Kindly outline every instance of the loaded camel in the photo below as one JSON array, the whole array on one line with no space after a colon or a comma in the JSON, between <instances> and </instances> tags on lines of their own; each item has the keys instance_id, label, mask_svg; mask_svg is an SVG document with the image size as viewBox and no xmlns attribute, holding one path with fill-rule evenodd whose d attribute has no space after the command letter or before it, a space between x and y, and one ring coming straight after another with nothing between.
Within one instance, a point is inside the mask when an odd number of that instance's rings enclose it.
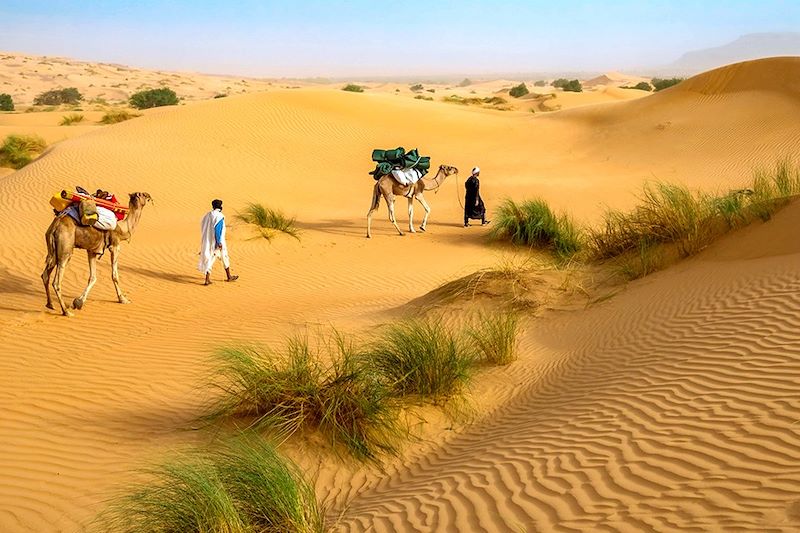
<instances>
[{"instance_id":1,"label":"loaded camel","mask_svg":"<svg viewBox=\"0 0 800 533\"><path fill-rule=\"evenodd\" d=\"M51 298L49 283L54 268L55 274L52 285L64 316L73 316L65 305L62 295L61 286L66 267L76 247L87 251L89 266L89 278L87 286L81 295L73 300L73 307L80 310L85 303L89 293L96 281L97 261L107 247L110 253L112 268L112 278L119 302L125 304L129 302L120 288L118 266L120 245L122 241L129 241L140 219L143 208L152 198L147 192L137 192L129 194L129 211L127 217L118 223L115 229L110 231L102 231L90 226L81 226L70 216L57 216L50 225L45 236L48 250L45 268L41 275L47 298L46 308L54 309Z\"/></svg>"},{"instance_id":2,"label":"loaded camel","mask_svg":"<svg viewBox=\"0 0 800 533\"><path fill-rule=\"evenodd\" d=\"M373 196L371 206L367 216L367 238L371 238L371 221L373 213L378 209L382 195L388 205L389 219L401 237L403 233L397 225L394 209L395 196L404 196L408 197L409 232L414 233L413 218L413 203L414 199L418 200L425 210L425 215L419 230L426 231L427 220L430 214L430 208L423 195L423 191L438 189L447 177L458 173L458 168L440 164L437 174L432 178L423 177L414 184L405 186L401 184L390 175L384 175L374 184ZM413 191L408 190L413 187Z\"/></svg>"}]
</instances>

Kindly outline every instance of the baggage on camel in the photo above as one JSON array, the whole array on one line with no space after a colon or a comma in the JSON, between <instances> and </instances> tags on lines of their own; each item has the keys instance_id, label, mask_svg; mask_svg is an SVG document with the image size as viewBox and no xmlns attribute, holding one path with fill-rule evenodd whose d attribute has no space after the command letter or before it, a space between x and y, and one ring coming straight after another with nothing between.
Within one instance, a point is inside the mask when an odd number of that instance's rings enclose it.
<instances>
[{"instance_id":1,"label":"baggage on camel","mask_svg":"<svg viewBox=\"0 0 800 533\"><path fill-rule=\"evenodd\" d=\"M372 159L376 164L376 168L370 173L376 181L385 175L393 175L402 184L408 184L400 178L397 177L394 171L401 170L406 171L412 169L417 170L422 178L430 169L430 157L424 156L420 156L416 148L406 152L402 146L391 150L374 149L372 153Z\"/></svg>"},{"instance_id":2,"label":"baggage on camel","mask_svg":"<svg viewBox=\"0 0 800 533\"><path fill-rule=\"evenodd\" d=\"M76 191L63 190L51 198L50 203L57 215L63 214L72 218L79 224L85 226L92 226L97 229L106 231L116 229L117 221L123 219L127 215L128 208L119 204L114 196L98 189L98 196L94 196L78 186Z\"/></svg>"}]
</instances>

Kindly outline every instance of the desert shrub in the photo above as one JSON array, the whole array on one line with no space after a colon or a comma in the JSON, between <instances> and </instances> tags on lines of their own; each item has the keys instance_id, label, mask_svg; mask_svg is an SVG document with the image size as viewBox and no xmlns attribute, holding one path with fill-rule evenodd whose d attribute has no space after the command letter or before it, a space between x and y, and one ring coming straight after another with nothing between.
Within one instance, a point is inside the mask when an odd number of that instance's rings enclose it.
<instances>
[{"instance_id":1,"label":"desert shrub","mask_svg":"<svg viewBox=\"0 0 800 533\"><path fill-rule=\"evenodd\" d=\"M653 87L655 91L660 91L678 84L685 79L676 77L674 78L663 79L661 78L653 78L651 81Z\"/></svg>"},{"instance_id":2,"label":"desert shrub","mask_svg":"<svg viewBox=\"0 0 800 533\"><path fill-rule=\"evenodd\" d=\"M58 89L47 91L38 95L34 99L34 105L42 105L55 106L63 104L76 104L84 98L76 88L66 88L64 89Z\"/></svg>"},{"instance_id":3,"label":"desert shrub","mask_svg":"<svg viewBox=\"0 0 800 533\"><path fill-rule=\"evenodd\" d=\"M652 87L648 82L642 81L633 86L633 89L643 90L648 91L652 91Z\"/></svg>"},{"instance_id":4,"label":"desert shrub","mask_svg":"<svg viewBox=\"0 0 800 533\"><path fill-rule=\"evenodd\" d=\"M362 86L354 84L348 84L342 88L343 91L354 92L355 92L359 93L364 92L364 88Z\"/></svg>"},{"instance_id":5,"label":"desert shrub","mask_svg":"<svg viewBox=\"0 0 800 533\"><path fill-rule=\"evenodd\" d=\"M266 207L258 203L250 203L243 212L238 214L238 218L246 223L258 226L261 234L265 239L270 240L274 237L276 232L285 233L300 241L300 231L297 227L295 218L286 216L279 210Z\"/></svg>"},{"instance_id":6,"label":"desert shrub","mask_svg":"<svg viewBox=\"0 0 800 533\"><path fill-rule=\"evenodd\" d=\"M493 105L497 105L506 104L507 100L501 97L495 96L493 97L485 97L482 102L488 104Z\"/></svg>"},{"instance_id":7,"label":"desert shrub","mask_svg":"<svg viewBox=\"0 0 800 533\"><path fill-rule=\"evenodd\" d=\"M568 82L569 84L569 80L565 78L558 78L553 81L551 85L556 88L560 88L564 87Z\"/></svg>"},{"instance_id":8,"label":"desert shrub","mask_svg":"<svg viewBox=\"0 0 800 533\"><path fill-rule=\"evenodd\" d=\"M471 378L474 356L462 338L448 330L438 321L409 320L391 325L381 331L378 338L367 349L366 358L397 396L417 398L422 401L430 401L437 403L458 399L463 393Z\"/></svg>"},{"instance_id":9,"label":"desert shrub","mask_svg":"<svg viewBox=\"0 0 800 533\"><path fill-rule=\"evenodd\" d=\"M9 135L0 147L0 166L19 169L30 163L33 159L43 152L46 147L46 142L41 137L34 135Z\"/></svg>"},{"instance_id":10,"label":"desert shrub","mask_svg":"<svg viewBox=\"0 0 800 533\"><path fill-rule=\"evenodd\" d=\"M410 90L414 92L421 92L424 88L422 84L415 84L410 87Z\"/></svg>"},{"instance_id":11,"label":"desert shrub","mask_svg":"<svg viewBox=\"0 0 800 533\"><path fill-rule=\"evenodd\" d=\"M569 81L561 86L562 90L566 92L582 92L582 86L579 80L575 79Z\"/></svg>"},{"instance_id":12,"label":"desert shrub","mask_svg":"<svg viewBox=\"0 0 800 533\"><path fill-rule=\"evenodd\" d=\"M320 533L324 530L323 514L317 502L313 486L307 482L297 466L279 454L271 444L248 435L220 448L205 452L189 452L177 456L159 466L145 471L148 481L137 484L115 499L98 520L104 531L119 533L171 533L176 532L199 533L244 533L261 532Z\"/></svg>"},{"instance_id":13,"label":"desert shrub","mask_svg":"<svg viewBox=\"0 0 800 533\"><path fill-rule=\"evenodd\" d=\"M113 124L125 121L141 116L141 115L134 113L129 112L125 110L112 110L104 114L100 121L101 123L106 124Z\"/></svg>"},{"instance_id":14,"label":"desert shrub","mask_svg":"<svg viewBox=\"0 0 800 533\"><path fill-rule=\"evenodd\" d=\"M430 89L426 89L426 92L433 93L437 92L436 91L436 90L432 88Z\"/></svg>"},{"instance_id":15,"label":"desert shrub","mask_svg":"<svg viewBox=\"0 0 800 533\"><path fill-rule=\"evenodd\" d=\"M468 78L464 78L458 85L458 87L466 87L471 85L474 83Z\"/></svg>"},{"instance_id":16,"label":"desert shrub","mask_svg":"<svg viewBox=\"0 0 800 533\"><path fill-rule=\"evenodd\" d=\"M129 100L129 104L136 109L146 109L163 106L176 105L180 102L174 91L166 87L151 89L140 91L133 94Z\"/></svg>"},{"instance_id":17,"label":"desert shrub","mask_svg":"<svg viewBox=\"0 0 800 533\"><path fill-rule=\"evenodd\" d=\"M477 323L470 326L467 330L467 334L474 348L478 360L485 363L496 365L507 365L516 359L516 348L519 319L518 314L510 312L482 315L478 318Z\"/></svg>"},{"instance_id":18,"label":"desert shrub","mask_svg":"<svg viewBox=\"0 0 800 533\"><path fill-rule=\"evenodd\" d=\"M546 86L546 81L542 80L538 80L534 82L534 86L537 87L542 87Z\"/></svg>"},{"instance_id":19,"label":"desert shrub","mask_svg":"<svg viewBox=\"0 0 800 533\"><path fill-rule=\"evenodd\" d=\"M224 98L228 96L228 94L222 93L218 93L220 94L215 94L213 97L213 99L217 99Z\"/></svg>"},{"instance_id":20,"label":"desert shrub","mask_svg":"<svg viewBox=\"0 0 800 533\"><path fill-rule=\"evenodd\" d=\"M220 363L216 372L216 385L224 392L209 417L244 417L253 420L250 425L271 430L284 439L299 430L307 428L318 429L334 446L343 445L356 458L374 460L381 452L393 453L402 431L398 419L398 405L389 388L362 359L353 344L337 333L323 344L326 363L311 348L307 339L298 337L289 340L281 352L246 346L231 347L217 352Z\"/></svg>"},{"instance_id":21,"label":"desert shrub","mask_svg":"<svg viewBox=\"0 0 800 533\"><path fill-rule=\"evenodd\" d=\"M11 95L4 93L0 93L0 111L14 111L15 107Z\"/></svg>"},{"instance_id":22,"label":"desert shrub","mask_svg":"<svg viewBox=\"0 0 800 533\"><path fill-rule=\"evenodd\" d=\"M434 99L434 98L429 96L423 95L415 95L414 99L429 101L433 101Z\"/></svg>"},{"instance_id":23,"label":"desert shrub","mask_svg":"<svg viewBox=\"0 0 800 533\"><path fill-rule=\"evenodd\" d=\"M490 233L493 238L508 240L513 243L552 250L556 255L562 258L568 258L577 253L582 247L582 233L569 216L565 215L557 216L545 201L540 199L523 201L519 204L510 199L506 199L496 213L494 221L495 225Z\"/></svg>"},{"instance_id":24,"label":"desert shrub","mask_svg":"<svg viewBox=\"0 0 800 533\"><path fill-rule=\"evenodd\" d=\"M683 186L662 183L646 184L639 204L634 210L628 213L612 210L607 211L604 217L604 227L599 231L592 232L591 240L596 257L605 258L617 256L655 244L676 243L682 255L686 256L699 250L704 244L710 210L710 204L704 197L694 194Z\"/></svg>"},{"instance_id":25,"label":"desert shrub","mask_svg":"<svg viewBox=\"0 0 800 533\"><path fill-rule=\"evenodd\" d=\"M510 89L509 94L511 97L518 98L525 95L529 94L529 91L525 83L520 83L519 85L515 86Z\"/></svg>"},{"instance_id":26,"label":"desert shrub","mask_svg":"<svg viewBox=\"0 0 800 533\"><path fill-rule=\"evenodd\" d=\"M82 122L84 119L84 115L75 113L63 116L60 125L63 126L68 126L73 124Z\"/></svg>"}]
</instances>

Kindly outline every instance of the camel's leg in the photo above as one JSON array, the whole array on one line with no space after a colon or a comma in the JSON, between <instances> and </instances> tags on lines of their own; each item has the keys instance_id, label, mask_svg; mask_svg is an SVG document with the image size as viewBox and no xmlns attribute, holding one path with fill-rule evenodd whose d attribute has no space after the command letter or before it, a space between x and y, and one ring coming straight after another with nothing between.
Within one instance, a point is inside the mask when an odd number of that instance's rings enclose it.
<instances>
[{"instance_id":1,"label":"camel's leg","mask_svg":"<svg viewBox=\"0 0 800 533\"><path fill-rule=\"evenodd\" d=\"M56 266L56 259L54 254L48 253L45 268L41 276L43 282L47 300L46 307L50 309L54 309L51 296L50 287L50 282L51 274L53 270Z\"/></svg>"},{"instance_id":2,"label":"camel's leg","mask_svg":"<svg viewBox=\"0 0 800 533\"><path fill-rule=\"evenodd\" d=\"M73 308L81 310L86 301L90 291L96 282L97 278L97 254L87 250L87 254L89 266L89 277L87 285L85 289L81 295L73 300Z\"/></svg>"},{"instance_id":3,"label":"camel's leg","mask_svg":"<svg viewBox=\"0 0 800 533\"><path fill-rule=\"evenodd\" d=\"M373 213L379 208L380 200L380 190L379 185L377 182L374 187L373 196L370 208L367 215L367 233L366 237L371 239L371 222Z\"/></svg>"},{"instance_id":4,"label":"camel's leg","mask_svg":"<svg viewBox=\"0 0 800 533\"><path fill-rule=\"evenodd\" d=\"M119 303L126 304L130 303L130 300L124 295L120 286L119 279L118 263L119 255L119 245L109 247L112 267L112 278Z\"/></svg>"},{"instance_id":5,"label":"camel's leg","mask_svg":"<svg viewBox=\"0 0 800 533\"><path fill-rule=\"evenodd\" d=\"M391 198L392 199L387 199L387 201L389 212L389 217L390 221L398 232L402 237L403 233L399 228L396 221L395 213L394 209L395 199Z\"/></svg>"},{"instance_id":6,"label":"camel's leg","mask_svg":"<svg viewBox=\"0 0 800 533\"><path fill-rule=\"evenodd\" d=\"M421 204L425 210L425 214L420 228L421 231L426 231L426 227L427 223L430 213L430 208L422 194L420 194L415 197Z\"/></svg>"},{"instance_id":7,"label":"camel's leg","mask_svg":"<svg viewBox=\"0 0 800 533\"><path fill-rule=\"evenodd\" d=\"M57 299L62 311L62 315L67 316L72 316L72 313L67 308L62 296L62 282L65 271L71 257L71 253L65 253L60 255L57 262L55 274L53 282L53 288Z\"/></svg>"},{"instance_id":8,"label":"camel's leg","mask_svg":"<svg viewBox=\"0 0 800 533\"><path fill-rule=\"evenodd\" d=\"M415 233L415 230L413 224L413 215L414 211L413 206L414 199L413 196L408 198L408 206L409 228L409 232L411 233Z\"/></svg>"}]
</instances>

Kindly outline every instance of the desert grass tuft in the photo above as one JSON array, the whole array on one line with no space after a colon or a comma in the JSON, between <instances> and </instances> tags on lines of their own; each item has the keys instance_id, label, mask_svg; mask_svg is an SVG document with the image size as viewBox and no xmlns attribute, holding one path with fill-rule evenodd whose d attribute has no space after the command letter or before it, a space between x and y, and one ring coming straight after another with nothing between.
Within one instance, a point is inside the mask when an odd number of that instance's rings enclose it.
<instances>
[{"instance_id":1,"label":"desert grass tuft","mask_svg":"<svg viewBox=\"0 0 800 533\"><path fill-rule=\"evenodd\" d=\"M74 113L67 115L63 116L60 125L63 126L67 126L78 123L82 122L84 119L84 115L76 113Z\"/></svg>"},{"instance_id":2,"label":"desert grass tuft","mask_svg":"<svg viewBox=\"0 0 800 533\"><path fill-rule=\"evenodd\" d=\"M468 337L474 348L478 360L486 364L499 365L506 365L516 360L517 337L519 325L519 316L513 312L500 312L502 313L483 314L478 317L477 323L468 327L467 332Z\"/></svg>"},{"instance_id":3,"label":"desert grass tuft","mask_svg":"<svg viewBox=\"0 0 800 533\"><path fill-rule=\"evenodd\" d=\"M516 244L552 250L559 258L566 259L578 253L582 247L582 235L580 230L569 216L565 215L557 216L545 201L540 199L528 200L518 203L510 199L505 199L494 216L494 226L490 234L497 239L506 239Z\"/></svg>"},{"instance_id":4,"label":"desert grass tuft","mask_svg":"<svg viewBox=\"0 0 800 533\"><path fill-rule=\"evenodd\" d=\"M9 135L0 147L0 166L8 167L16 169L20 169L28 164L46 148L46 142L40 136L34 135Z\"/></svg>"},{"instance_id":5,"label":"desert grass tuft","mask_svg":"<svg viewBox=\"0 0 800 533\"><path fill-rule=\"evenodd\" d=\"M472 376L474 357L468 346L461 337L451 332L438 321L417 319L399 322L384 328L369 348L366 355L374 367L398 397L414 397L424 402L442 403L462 396Z\"/></svg>"},{"instance_id":6,"label":"desert grass tuft","mask_svg":"<svg viewBox=\"0 0 800 533\"><path fill-rule=\"evenodd\" d=\"M217 352L221 364L216 373L216 384L224 393L212 411L210 418L230 417L251 419L250 426L272 430L279 438L285 438L302 429L317 429L336 446L342 445L357 459L376 460L381 453L394 453L404 430L398 417L399 404L385 384L363 360L353 343L336 333L321 342L322 357L311 349L306 337L296 337L288 340L283 350L279 352L248 346L231 347Z\"/></svg>"},{"instance_id":7,"label":"desert grass tuft","mask_svg":"<svg viewBox=\"0 0 800 533\"><path fill-rule=\"evenodd\" d=\"M315 533L323 531L323 517L316 500L313 487L307 483L296 466L278 454L274 447L265 441L250 437L238 439L220 449L204 453L195 452L181 455L147 472L149 481L133 487L130 492L117 498L98 521L106 531L121 533L172 533L176 532L199 533L234 533L279 532Z\"/></svg>"},{"instance_id":8,"label":"desert grass tuft","mask_svg":"<svg viewBox=\"0 0 800 533\"><path fill-rule=\"evenodd\" d=\"M99 123L106 124L114 124L129 120L138 117L142 115L124 110L113 110L105 113L101 119Z\"/></svg>"},{"instance_id":9,"label":"desert grass tuft","mask_svg":"<svg viewBox=\"0 0 800 533\"><path fill-rule=\"evenodd\" d=\"M265 239L270 240L274 237L275 232L281 232L300 240L300 231L297 227L295 218L291 218L284 215L281 211L269 208L257 203L249 203L243 212L238 214L238 218L246 223L256 225L259 229L261 234Z\"/></svg>"}]
</instances>

